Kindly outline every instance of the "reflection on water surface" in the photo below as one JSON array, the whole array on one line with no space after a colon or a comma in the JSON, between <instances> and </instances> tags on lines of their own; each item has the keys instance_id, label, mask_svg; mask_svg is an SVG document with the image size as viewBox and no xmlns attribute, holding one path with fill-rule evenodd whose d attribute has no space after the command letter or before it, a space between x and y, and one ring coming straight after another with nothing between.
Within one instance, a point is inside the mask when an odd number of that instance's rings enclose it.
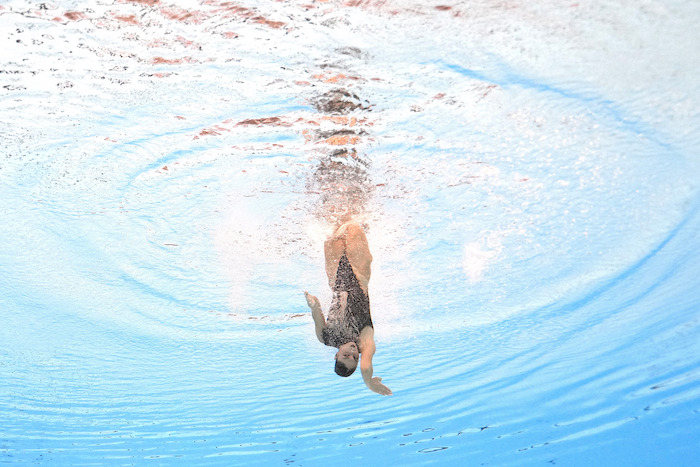
<instances>
[{"instance_id":1,"label":"reflection on water surface","mask_svg":"<svg viewBox=\"0 0 700 467\"><path fill-rule=\"evenodd\" d=\"M321 465L352 457L377 463L579 464L594 458L600 464L646 463L684 465L697 456L698 295L696 291L698 207L696 35L700 11L689 2L559 3L322 1L43 3L12 0L0 6L0 127L0 195L3 200L0 251L0 416L9 421L0 432L2 461L73 465L96 463L281 464ZM378 350L374 363L397 395L383 399L330 373L330 352L317 342L302 290L316 290L324 306L333 300L323 270L323 243L337 221L349 216L360 219L372 249L372 316Z\"/></svg>"}]
</instances>

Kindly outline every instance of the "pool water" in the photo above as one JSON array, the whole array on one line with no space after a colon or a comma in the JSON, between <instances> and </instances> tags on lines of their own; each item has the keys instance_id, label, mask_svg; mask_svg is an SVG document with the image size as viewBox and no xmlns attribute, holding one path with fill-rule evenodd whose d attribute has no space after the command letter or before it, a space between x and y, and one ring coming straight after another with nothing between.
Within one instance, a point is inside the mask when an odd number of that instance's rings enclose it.
<instances>
[{"instance_id":1,"label":"pool water","mask_svg":"<svg viewBox=\"0 0 700 467\"><path fill-rule=\"evenodd\" d=\"M0 463L63 465L611 465L696 465L700 454L700 157L699 4L678 1L456 2L309 0L41 2L10 0L0 5L0 201ZM323 242L337 220L350 214L365 226L374 260L369 287L377 348L373 370L395 394L385 398L366 389L359 373L345 379L333 374L333 351L317 342L303 291L315 292L326 310L331 297L323 267Z\"/></svg>"}]
</instances>

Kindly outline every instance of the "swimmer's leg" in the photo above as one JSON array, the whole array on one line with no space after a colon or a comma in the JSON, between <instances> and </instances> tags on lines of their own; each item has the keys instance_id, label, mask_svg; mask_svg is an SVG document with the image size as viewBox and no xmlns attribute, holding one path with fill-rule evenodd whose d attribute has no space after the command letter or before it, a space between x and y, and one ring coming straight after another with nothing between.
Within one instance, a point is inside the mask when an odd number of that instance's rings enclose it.
<instances>
[{"instance_id":1,"label":"swimmer's leg","mask_svg":"<svg viewBox=\"0 0 700 467\"><path fill-rule=\"evenodd\" d=\"M345 235L336 235L337 230L329 239L325 241L324 245L325 267L328 278L328 282L331 289L334 287L337 270L340 259L345 252Z\"/></svg>"},{"instance_id":2,"label":"swimmer's leg","mask_svg":"<svg viewBox=\"0 0 700 467\"><path fill-rule=\"evenodd\" d=\"M367 295L368 291L368 284L371 273L371 263L373 259L369 249L368 241L365 233L362 227L355 221L350 221L340 227L345 229L345 253L356 276L362 288Z\"/></svg>"}]
</instances>

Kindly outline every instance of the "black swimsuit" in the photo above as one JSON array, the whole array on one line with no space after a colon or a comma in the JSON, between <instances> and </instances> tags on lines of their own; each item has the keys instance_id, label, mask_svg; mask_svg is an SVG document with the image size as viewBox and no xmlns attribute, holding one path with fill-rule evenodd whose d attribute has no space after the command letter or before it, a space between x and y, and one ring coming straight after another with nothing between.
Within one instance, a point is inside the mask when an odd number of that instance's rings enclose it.
<instances>
[{"instance_id":1,"label":"black swimsuit","mask_svg":"<svg viewBox=\"0 0 700 467\"><path fill-rule=\"evenodd\" d=\"M344 344L353 341L359 346L359 340L360 332L367 326L373 327L370 312L369 298L361 288L361 287L345 254L340 259L333 289L334 293L326 324L322 332L323 341L325 345L339 347ZM340 292L348 292L346 310L341 310Z\"/></svg>"}]
</instances>

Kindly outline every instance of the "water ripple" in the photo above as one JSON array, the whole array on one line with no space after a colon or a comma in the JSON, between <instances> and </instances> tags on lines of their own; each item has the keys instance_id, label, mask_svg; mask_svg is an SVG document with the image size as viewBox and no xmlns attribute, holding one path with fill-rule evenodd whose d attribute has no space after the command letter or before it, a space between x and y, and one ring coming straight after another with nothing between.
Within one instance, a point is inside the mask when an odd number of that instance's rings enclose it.
<instances>
[{"instance_id":1,"label":"water ripple","mask_svg":"<svg viewBox=\"0 0 700 467\"><path fill-rule=\"evenodd\" d=\"M497 5L492 2L434 5L413 1L247 2L195 1L177 6L155 1L58 5L13 0L0 8L3 50L7 51L0 65L0 193L2 200L0 266L0 417L0 457L3 461L80 465L111 463L314 464L349 461L410 465L426 463L575 464L594 458L606 466L658 458L675 466L697 457L698 345L697 290L698 166L695 150L699 124L693 33L700 11L686 2L568 5L548 3ZM374 260L371 293L377 345L374 368L396 395L381 399L365 389L359 374L343 380L332 375L333 352L316 342L302 290L316 291L325 306L330 300L322 267L323 242L330 222L350 212L366 223Z\"/></svg>"}]
</instances>

